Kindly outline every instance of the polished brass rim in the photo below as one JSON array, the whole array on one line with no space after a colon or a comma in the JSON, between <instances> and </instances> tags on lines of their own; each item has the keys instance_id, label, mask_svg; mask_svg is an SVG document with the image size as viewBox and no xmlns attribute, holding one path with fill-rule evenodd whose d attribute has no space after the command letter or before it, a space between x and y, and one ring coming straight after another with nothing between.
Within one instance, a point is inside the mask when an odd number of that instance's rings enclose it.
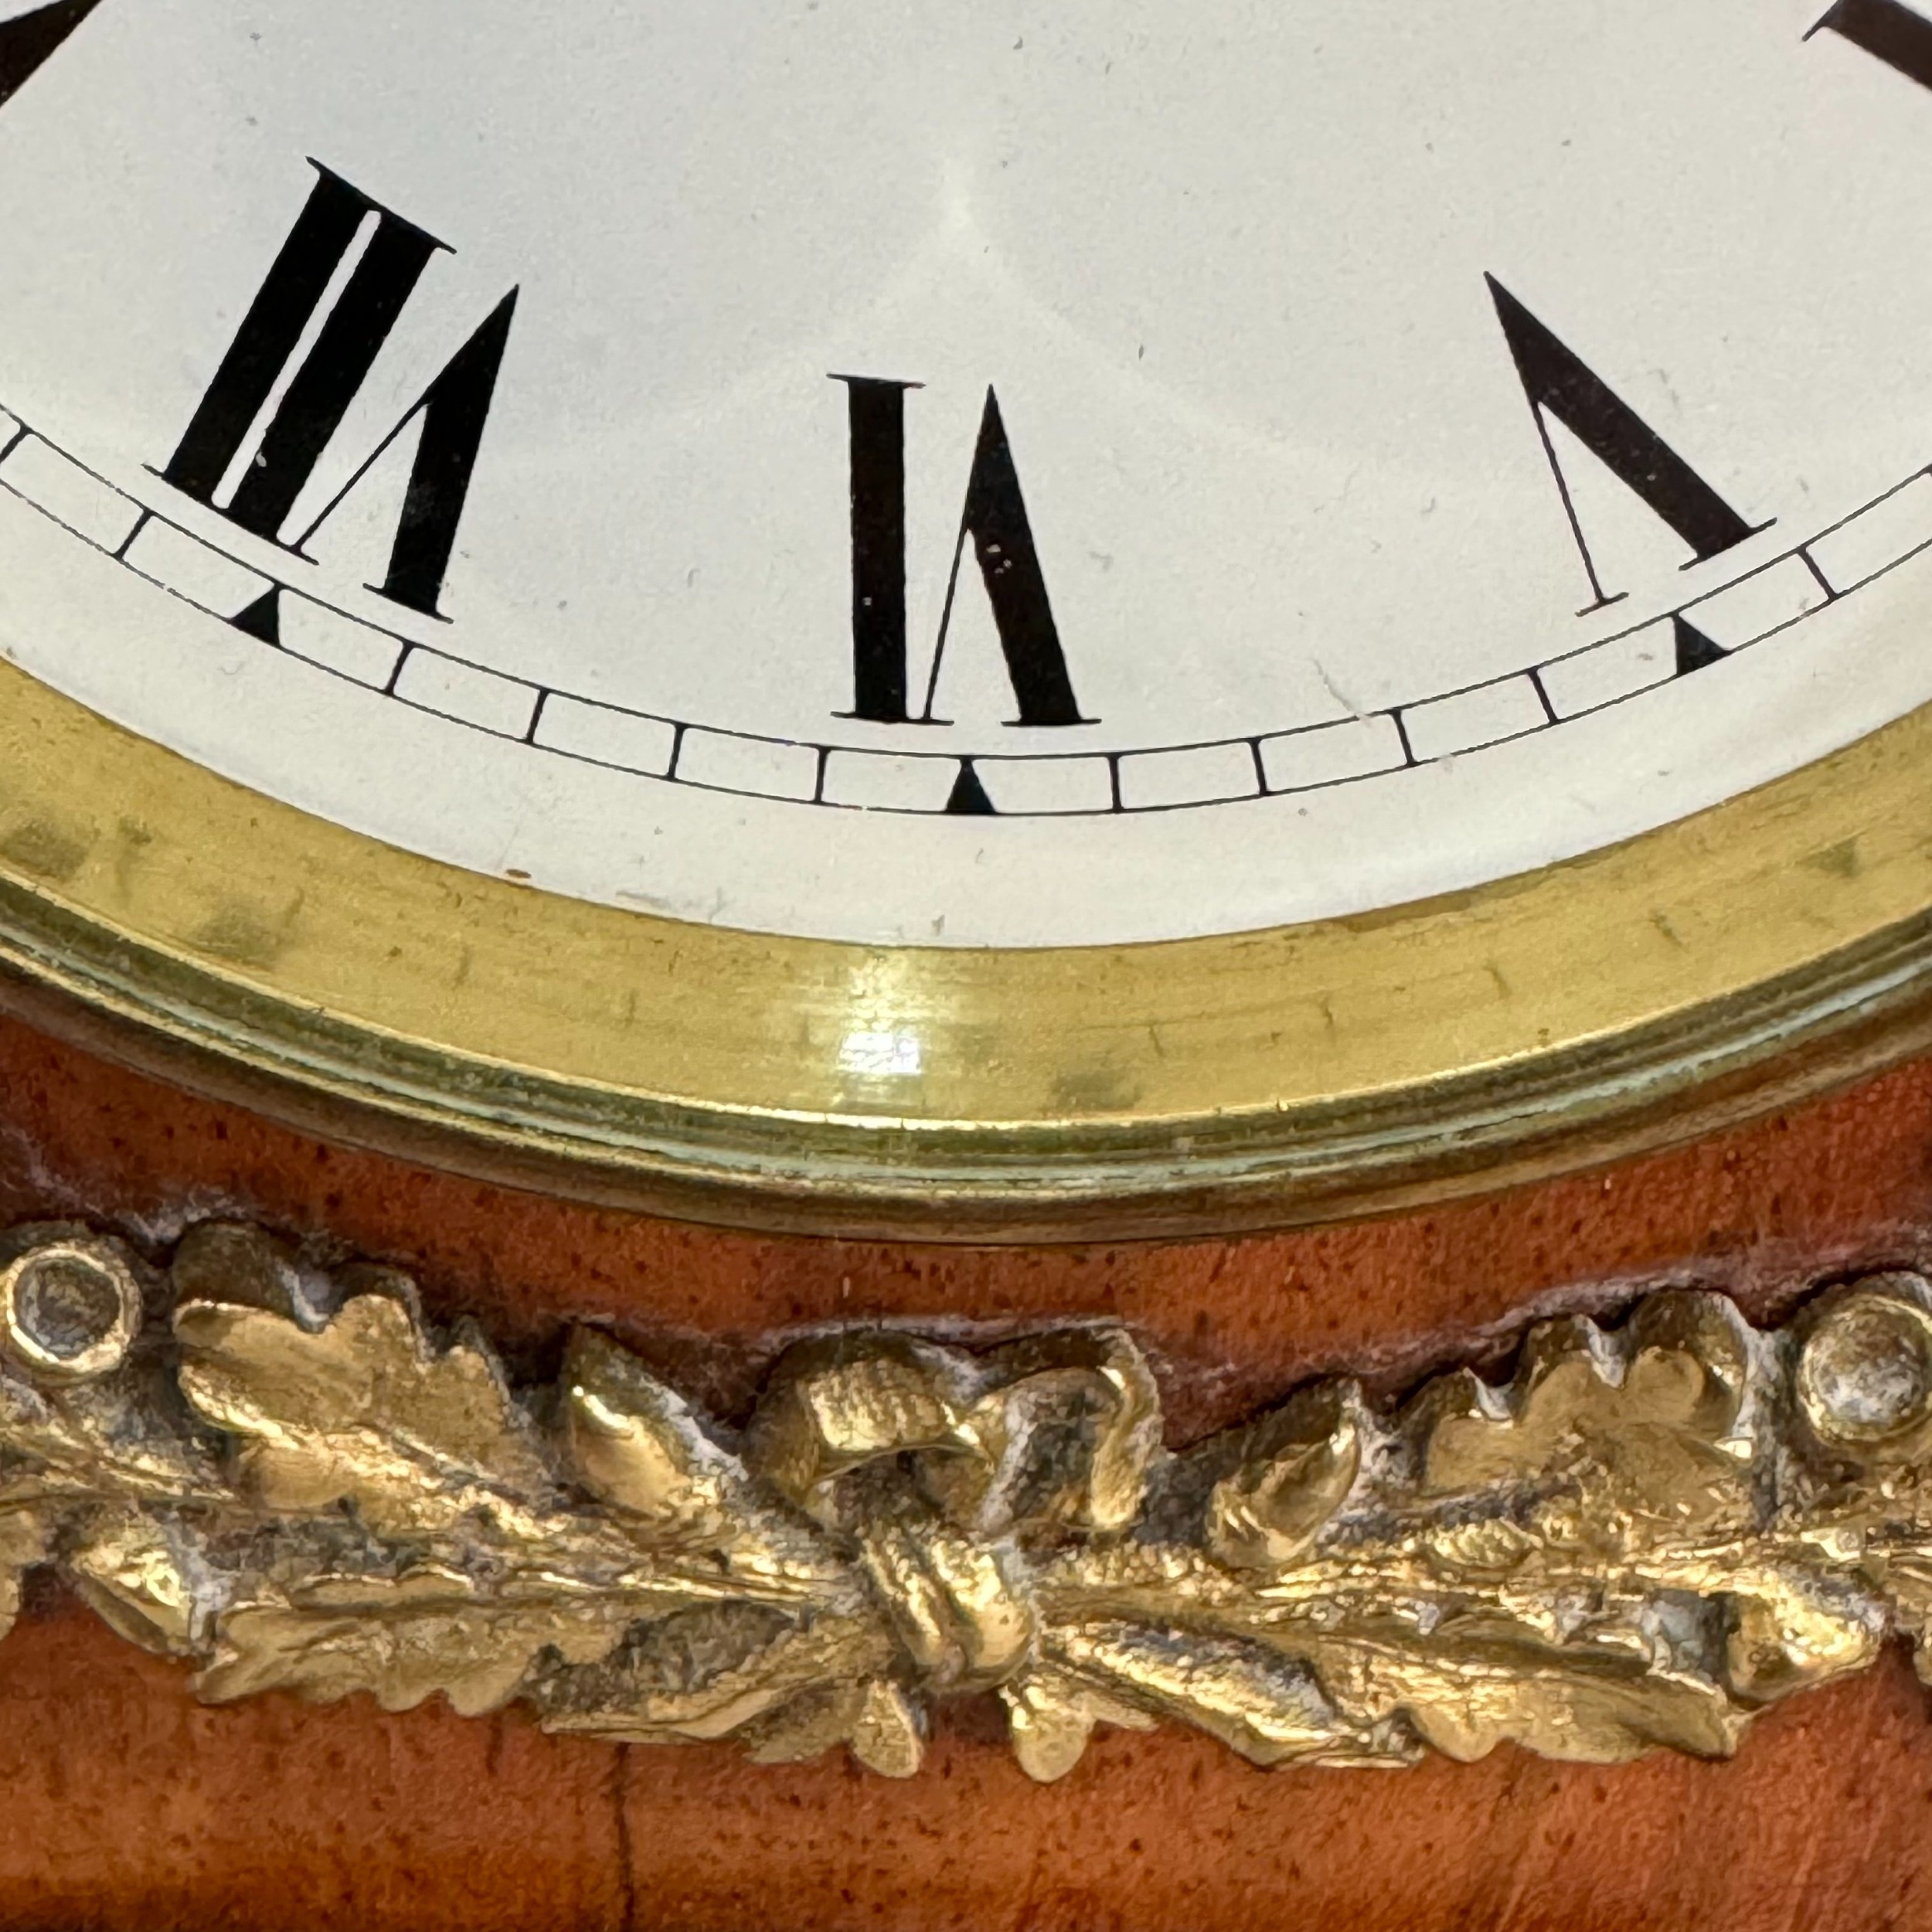
<instances>
[{"instance_id":1,"label":"polished brass rim","mask_svg":"<svg viewBox=\"0 0 1932 1932\"><path fill-rule=\"evenodd\" d=\"M1144 1235L1303 1221L1464 1192L1705 1130L1932 1042L1932 708L1773 785L1604 852L1488 887L1380 914L1223 938L1124 947L1005 951L872 948L716 930L563 899L417 858L248 792L111 724L11 667L0 667L0 950L14 1004L188 1080L335 1135L513 1180L718 1222L972 1239ZM853 1039L885 1033L917 1042L918 1074L853 1073Z\"/></svg>"}]
</instances>

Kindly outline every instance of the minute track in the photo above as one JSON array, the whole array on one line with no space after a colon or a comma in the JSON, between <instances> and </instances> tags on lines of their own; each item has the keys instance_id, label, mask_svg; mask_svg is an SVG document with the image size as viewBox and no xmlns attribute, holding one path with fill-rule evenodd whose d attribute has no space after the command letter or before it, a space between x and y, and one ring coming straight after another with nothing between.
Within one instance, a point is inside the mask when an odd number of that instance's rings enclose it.
<instances>
[{"instance_id":1,"label":"minute track","mask_svg":"<svg viewBox=\"0 0 1932 1932\"><path fill-rule=\"evenodd\" d=\"M83 464L13 417L15 428L0 453L0 487L67 532L192 607L327 674L468 728L629 775L750 798L918 817L1029 818L1112 817L1251 803L1367 781L1441 757L1467 756L1610 709L1772 639L1932 550L1932 465L1927 465L1816 532L1673 609L1509 674L1349 718L1231 737L1066 754L1014 753L983 747L944 751L771 736L621 707L556 686L515 679L359 615L286 578L272 577ZM150 532L168 532L260 581L240 607L221 610L141 559L141 545ZM121 507L130 527L113 543L64 519L16 467L23 454L64 465ZM390 659L384 675L366 675L307 655L283 635L284 614L298 605L326 614L369 641L372 664ZM667 748L661 767L590 755L560 741L578 712L655 730ZM721 782L690 767L689 749L715 740L791 757L791 789ZM1151 800L1140 785L1162 760L1210 760L1225 753L1226 771L1251 774L1246 787L1200 799ZM999 804L1002 780L1016 767L1074 777L1101 804L1032 810ZM1368 769L1311 783L1279 782L1298 756L1319 755L1343 733L1369 747L1379 731L1381 750L1364 750ZM875 768L909 765L930 774L929 804L862 802L852 794ZM423 697L440 675L484 709L485 692L500 702L502 723ZM1774 621L1747 618L1741 631L1723 623L1727 607L1756 590L1789 611ZM1588 697L1589 678L1621 658L1633 661L1638 682L1611 696ZM1876 556L1867 535L1888 515L1917 534ZM993 808L961 808L978 794ZM1485 715L1504 726L1481 736Z\"/></svg>"}]
</instances>

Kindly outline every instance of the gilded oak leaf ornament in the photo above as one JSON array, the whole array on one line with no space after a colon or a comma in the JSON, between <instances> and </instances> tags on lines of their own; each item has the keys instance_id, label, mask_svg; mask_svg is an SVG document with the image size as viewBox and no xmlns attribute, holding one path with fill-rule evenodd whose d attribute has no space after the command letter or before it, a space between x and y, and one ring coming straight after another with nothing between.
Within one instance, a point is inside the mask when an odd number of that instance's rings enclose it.
<instances>
[{"instance_id":1,"label":"gilded oak leaf ornament","mask_svg":"<svg viewBox=\"0 0 1932 1932\"><path fill-rule=\"evenodd\" d=\"M72 1226L27 1227L0 1240L0 1632L19 1613L20 1577L29 1567L58 1559L83 1595L124 1634L153 1648L182 1651L198 1621L190 1577L192 1536L178 1521L181 1512L227 1501L214 1440L198 1431L162 1361L147 1305L158 1284L124 1245Z\"/></svg>"},{"instance_id":2,"label":"gilded oak leaf ornament","mask_svg":"<svg viewBox=\"0 0 1932 1932\"><path fill-rule=\"evenodd\" d=\"M913 1775L937 1702L996 1696L1021 1764L1041 1780L1073 1772L1098 1729L1189 1724L1258 1764L1409 1764L1432 1750L1467 1760L1509 1741L1554 1757L1611 1763L1662 1747L1722 1756L1769 1704L1867 1665L1893 1633L1922 1648L1932 1619L1932 1285L1902 1273L1832 1289L1782 1331L1758 1332L1719 1297L1675 1291L1650 1298L1617 1326L1570 1318L1533 1328L1505 1383L1456 1371L1391 1407L1344 1380L1307 1388L1251 1423L1178 1452L1164 1444L1158 1383L1125 1331L1083 1326L973 1352L876 1328L820 1334L781 1357L743 1428L706 1416L607 1334L575 1334L554 1389L519 1390L479 1332L435 1331L405 1277L377 1268L316 1269L254 1229L216 1223L190 1234L163 1276L123 1245L78 1227L29 1228L0 1243L0 1628L16 1614L24 1573L49 1565L129 1639L194 1663L203 1697L368 1696L396 1710L439 1695L469 1714L524 1700L552 1731L639 1743L730 1740L763 1763L846 1750L879 1774Z\"/></svg>"},{"instance_id":3,"label":"gilded oak leaf ornament","mask_svg":"<svg viewBox=\"0 0 1932 1932\"><path fill-rule=\"evenodd\" d=\"M481 1530L502 1529L543 1503L556 1485L532 1427L481 1337L465 1333L442 1348L429 1343L413 1287L400 1277L369 1270L351 1278L339 1305L324 1311L307 1304L293 1269L268 1307L202 1299L183 1303L174 1315L183 1393L205 1421L235 1439L234 1474L240 1486L272 1513L311 1514L345 1504L378 1535L445 1532L472 1519Z\"/></svg>"}]
</instances>

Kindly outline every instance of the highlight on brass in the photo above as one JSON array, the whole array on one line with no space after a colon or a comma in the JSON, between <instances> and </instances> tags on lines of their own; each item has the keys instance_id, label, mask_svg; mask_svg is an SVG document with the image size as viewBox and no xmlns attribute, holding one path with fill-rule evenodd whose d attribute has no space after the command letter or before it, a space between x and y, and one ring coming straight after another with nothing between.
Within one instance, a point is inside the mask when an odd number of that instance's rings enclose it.
<instances>
[{"instance_id":1,"label":"highlight on brass","mask_svg":"<svg viewBox=\"0 0 1932 1932\"><path fill-rule=\"evenodd\" d=\"M1432 1750L1471 1760L1507 1740L1553 1757L1613 1763L1662 1747L1722 1757L1769 1705L1868 1665L1894 1633L1924 1645L1932 1594L1932 1283L1896 1273L1828 1290L1784 1330L1760 1332L1714 1294L1659 1293L1613 1328L1573 1317L1535 1327L1506 1385L1458 1370L1386 1409L1347 1381L1309 1387L1253 1423L1178 1452L1163 1444L1160 1393L1145 1356L1119 1328L1075 1326L974 1353L875 1327L817 1334L781 1358L742 1430L706 1417L601 1332L576 1333L556 1386L516 1390L479 1334L433 1335L406 1277L374 1267L323 1273L254 1229L213 1223L190 1233L163 1274L117 1242L73 1227L23 1229L0 1243L0 1632L18 1612L24 1573L49 1564L122 1636L196 1666L198 1694L216 1702L277 1689L323 1702L365 1692L396 1711L440 1694L466 1715L524 1700L549 1730L644 1743L731 1740L764 1763L845 1750L880 1774L917 1774L934 1705L950 1697L996 1696L1020 1764L1041 1781L1073 1772L1096 1728L1192 1725L1258 1764L1409 1765Z\"/></svg>"}]
</instances>

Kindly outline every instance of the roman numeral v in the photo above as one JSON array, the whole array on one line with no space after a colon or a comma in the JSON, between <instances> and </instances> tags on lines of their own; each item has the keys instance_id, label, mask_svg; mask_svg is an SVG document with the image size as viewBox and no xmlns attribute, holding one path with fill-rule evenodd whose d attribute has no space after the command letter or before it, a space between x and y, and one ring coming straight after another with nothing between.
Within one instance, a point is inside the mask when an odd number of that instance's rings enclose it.
<instances>
[{"instance_id":1,"label":"roman numeral v","mask_svg":"<svg viewBox=\"0 0 1932 1932\"><path fill-rule=\"evenodd\" d=\"M13 97L101 4L101 0L56 0L56 3L38 7L0 26L0 107Z\"/></svg>"},{"instance_id":2,"label":"roman numeral v","mask_svg":"<svg viewBox=\"0 0 1932 1932\"><path fill-rule=\"evenodd\" d=\"M1750 525L1593 371L1492 276L1488 285L1594 595L1591 610L1617 601L1624 594L1606 590L1549 424L1559 422L1691 548L1695 561L1707 560L1744 542L1766 526Z\"/></svg>"}]
</instances>

